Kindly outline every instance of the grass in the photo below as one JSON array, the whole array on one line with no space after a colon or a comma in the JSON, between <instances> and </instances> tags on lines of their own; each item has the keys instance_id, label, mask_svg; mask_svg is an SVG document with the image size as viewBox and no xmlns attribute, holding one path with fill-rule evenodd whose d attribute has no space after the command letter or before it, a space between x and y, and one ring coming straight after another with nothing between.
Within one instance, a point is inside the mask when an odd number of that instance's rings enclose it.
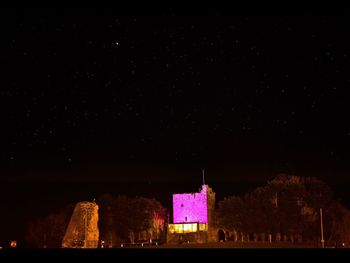
<instances>
[{"instance_id":1,"label":"grass","mask_svg":"<svg viewBox=\"0 0 350 263\"><path fill-rule=\"evenodd\" d=\"M165 244L161 246L158 246L158 248L238 248L240 249L245 248L249 249L250 248L274 248L272 249L281 248L318 248L314 245L310 244L297 243L283 242L276 243L262 242L237 242L229 241L227 242L216 242L200 244L195 243L173 244Z\"/></svg>"}]
</instances>

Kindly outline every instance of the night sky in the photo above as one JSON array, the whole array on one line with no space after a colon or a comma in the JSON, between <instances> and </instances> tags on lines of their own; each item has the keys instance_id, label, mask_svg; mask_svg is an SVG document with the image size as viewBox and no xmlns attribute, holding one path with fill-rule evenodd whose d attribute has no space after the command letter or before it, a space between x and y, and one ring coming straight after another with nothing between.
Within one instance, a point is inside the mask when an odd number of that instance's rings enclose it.
<instances>
[{"instance_id":1,"label":"night sky","mask_svg":"<svg viewBox=\"0 0 350 263\"><path fill-rule=\"evenodd\" d=\"M0 148L1 200L4 205L1 215L0 233L7 238L20 238L27 221L70 203L92 198L105 192L154 196L167 206L173 192L198 189L202 182L202 168L206 173L206 182L221 196L240 193L256 185L261 185L280 173L317 177L331 185L340 198L350 198L346 193L350 182L350 146L349 97L347 92L350 87L350 16L346 13L123 13L111 10L3 10L1 11L2 77L0 92L1 139Z\"/></svg>"}]
</instances>

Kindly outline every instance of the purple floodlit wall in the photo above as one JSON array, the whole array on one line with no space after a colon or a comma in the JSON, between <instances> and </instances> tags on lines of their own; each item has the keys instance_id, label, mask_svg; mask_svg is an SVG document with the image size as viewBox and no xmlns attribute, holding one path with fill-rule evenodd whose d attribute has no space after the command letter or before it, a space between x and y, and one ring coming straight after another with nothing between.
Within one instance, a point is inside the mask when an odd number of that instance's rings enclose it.
<instances>
[{"instance_id":1,"label":"purple floodlit wall","mask_svg":"<svg viewBox=\"0 0 350 263\"><path fill-rule=\"evenodd\" d=\"M173 223L182 223L191 222L208 223L208 215L206 190L206 186L203 184L201 192L197 193L175 194L173 196Z\"/></svg>"}]
</instances>

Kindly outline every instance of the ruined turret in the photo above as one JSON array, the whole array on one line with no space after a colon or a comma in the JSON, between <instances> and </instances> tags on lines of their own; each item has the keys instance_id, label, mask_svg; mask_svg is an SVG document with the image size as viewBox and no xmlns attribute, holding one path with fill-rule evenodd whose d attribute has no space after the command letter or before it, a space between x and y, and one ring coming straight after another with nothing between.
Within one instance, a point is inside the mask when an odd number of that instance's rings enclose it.
<instances>
[{"instance_id":1,"label":"ruined turret","mask_svg":"<svg viewBox=\"0 0 350 263\"><path fill-rule=\"evenodd\" d=\"M99 237L98 220L98 205L94 202L79 202L75 207L74 211L62 242L62 248L97 248L98 244Z\"/></svg>"}]
</instances>

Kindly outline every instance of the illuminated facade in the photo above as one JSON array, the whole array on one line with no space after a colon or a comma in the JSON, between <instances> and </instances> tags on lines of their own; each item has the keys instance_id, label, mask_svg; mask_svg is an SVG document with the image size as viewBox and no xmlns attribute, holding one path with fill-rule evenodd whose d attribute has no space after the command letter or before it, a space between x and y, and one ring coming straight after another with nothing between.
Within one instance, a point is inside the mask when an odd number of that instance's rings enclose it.
<instances>
[{"instance_id":1,"label":"illuminated facade","mask_svg":"<svg viewBox=\"0 0 350 263\"><path fill-rule=\"evenodd\" d=\"M203 185L201 192L197 193L175 194L173 196L173 222L176 223L199 222L200 223L208 223L208 213L207 200L206 185Z\"/></svg>"},{"instance_id":2,"label":"illuminated facade","mask_svg":"<svg viewBox=\"0 0 350 263\"><path fill-rule=\"evenodd\" d=\"M206 223L179 223L177 224L170 224L169 227L169 232L173 234L174 233L188 233L200 231L207 231L208 228Z\"/></svg>"},{"instance_id":3,"label":"illuminated facade","mask_svg":"<svg viewBox=\"0 0 350 263\"><path fill-rule=\"evenodd\" d=\"M215 194L209 186L204 184L199 192L193 193L173 194L173 224L168 224L168 236L167 234L168 243L181 242L179 241L197 242L202 243L210 240L210 230L213 229L213 218L215 206Z\"/></svg>"}]
</instances>

